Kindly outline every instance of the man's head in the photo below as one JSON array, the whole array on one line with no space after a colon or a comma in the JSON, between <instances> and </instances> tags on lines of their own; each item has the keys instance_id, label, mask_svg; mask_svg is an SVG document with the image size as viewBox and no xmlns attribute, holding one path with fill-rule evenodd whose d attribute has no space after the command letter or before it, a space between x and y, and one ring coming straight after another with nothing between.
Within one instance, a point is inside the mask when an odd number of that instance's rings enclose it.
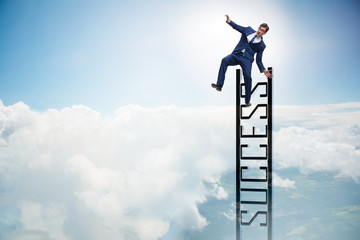
<instances>
[{"instance_id":1,"label":"man's head","mask_svg":"<svg viewBox=\"0 0 360 240\"><path fill-rule=\"evenodd\" d=\"M256 35L257 37L261 37L266 34L269 29L269 26L265 23L264 23L260 25L257 31Z\"/></svg>"}]
</instances>

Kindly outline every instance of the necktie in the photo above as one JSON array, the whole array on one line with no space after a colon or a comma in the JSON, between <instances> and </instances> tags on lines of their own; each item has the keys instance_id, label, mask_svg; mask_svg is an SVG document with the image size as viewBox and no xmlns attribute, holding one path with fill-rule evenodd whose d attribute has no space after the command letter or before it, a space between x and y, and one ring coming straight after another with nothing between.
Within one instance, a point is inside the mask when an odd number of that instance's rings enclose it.
<instances>
[{"instance_id":1,"label":"necktie","mask_svg":"<svg viewBox=\"0 0 360 240\"><path fill-rule=\"evenodd\" d=\"M250 44L252 44L253 43L256 37L256 35L251 39Z\"/></svg>"}]
</instances>

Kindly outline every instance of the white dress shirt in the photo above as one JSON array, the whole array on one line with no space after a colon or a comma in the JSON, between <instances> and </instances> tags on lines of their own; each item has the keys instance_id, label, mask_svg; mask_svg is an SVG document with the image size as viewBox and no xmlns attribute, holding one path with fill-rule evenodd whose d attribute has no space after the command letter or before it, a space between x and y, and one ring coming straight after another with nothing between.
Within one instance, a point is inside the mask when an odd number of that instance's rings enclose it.
<instances>
[{"instance_id":1,"label":"white dress shirt","mask_svg":"<svg viewBox=\"0 0 360 240\"><path fill-rule=\"evenodd\" d=\"M256 32L253 33L247 36L248 42L250 42L252 38L256 35ZM261 41L261 37L257 37L255 38L253 43L259 43Z\"/></svg>"}]
</instances>

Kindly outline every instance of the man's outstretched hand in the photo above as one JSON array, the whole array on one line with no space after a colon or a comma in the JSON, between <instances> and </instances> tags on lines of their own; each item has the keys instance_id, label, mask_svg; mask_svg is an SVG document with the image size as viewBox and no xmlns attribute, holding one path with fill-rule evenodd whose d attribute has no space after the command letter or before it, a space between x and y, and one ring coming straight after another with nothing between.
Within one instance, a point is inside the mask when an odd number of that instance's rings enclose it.
<instances>
[{"instance_id":1,"label":"man's outstretched hand","mask_svg":"<svg viewBox=\"0 0 360 240\"><path fill-rule=\"evenodd\" d=\"M226 21L229 23L230 23L230 19L228 15L227 14L225 15L227 19Z\"/></svg>"},{"instance_id":2,"label":"man's outstretched hand","mask_svg":"<svg viewBox=\"0 0 360 240\"><path fill-rule=\"evenodd\" d=\"M272 74L267 70L264 70L263 72L266 76L266 77L271 79L272 78Z\"/></svg>"}]
</instances>

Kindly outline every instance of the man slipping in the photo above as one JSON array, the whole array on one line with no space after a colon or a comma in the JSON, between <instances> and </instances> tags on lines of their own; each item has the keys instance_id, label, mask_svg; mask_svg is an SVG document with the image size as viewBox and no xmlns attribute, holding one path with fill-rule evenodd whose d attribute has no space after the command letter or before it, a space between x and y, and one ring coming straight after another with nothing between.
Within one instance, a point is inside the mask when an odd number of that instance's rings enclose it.
<instances>
[{"instance_id":1,"label":"man slipping","mask_svg":"<svg viewBox=\"0 0 360 240\"><path fill-rule=\"evenodd\" d=\"M225 74L228 66L240 65L242 69L245 83L245 106L251 106L250 100L251 94L252 80L251 75L252 63L254 60L254 56L256 52L256 62L259 68L260 72L264 73L268 78L272 78L272 74L266 70L262 62L262 58L263 52L266 46L263 41L263 35L265 35L269 29L269 26L265 23L260 25L257 31L256 31L250 27L242 27L231 21L228 15L225 15L227 19L226 22L236 30L242 34L241 38L239 42L231 54L222 59L221 65L219 71L217 82L210 85L220 92L222 88L224 83L225 78Z\"/></svg>"}]
</instances>

